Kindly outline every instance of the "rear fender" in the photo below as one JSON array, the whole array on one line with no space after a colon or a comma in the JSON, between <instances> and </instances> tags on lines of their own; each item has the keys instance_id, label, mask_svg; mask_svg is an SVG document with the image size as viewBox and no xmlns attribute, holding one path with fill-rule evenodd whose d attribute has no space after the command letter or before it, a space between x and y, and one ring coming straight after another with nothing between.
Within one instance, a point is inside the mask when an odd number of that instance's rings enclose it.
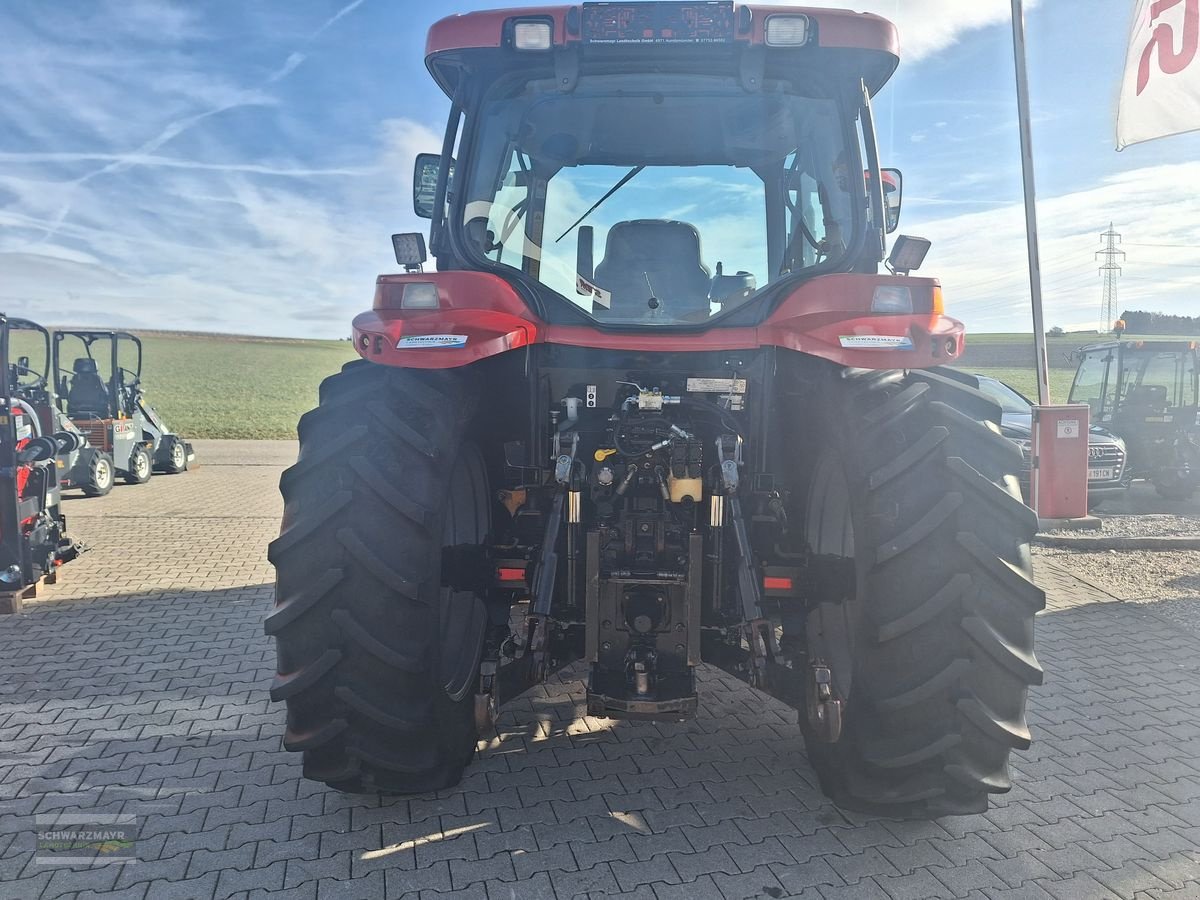
<instances>
[{"instance_id":1,"label":"rear fender","mask_svg":"<svg viewBox=\"0 0 1200 900\"><path fill-rule=\"evenodd\" d=\"M943 314L940 284L934 279L903 276L875 276L840 274L815 278L796 288L758 330L758 344L777 346L817 356L847 367L877 369L911 369L953 364L961 356L965 343L964 324ZM872 305L878 289L907 289L912 301L912 313L873 312Z\"/></svg>"},{"instance_id":2,"label":"rear fender","mask_svg":"<svg viewBox=\"0 0 1200 900\"><path fill-rule=\"evenodd\" d=\"M493 274L477 272L446 272L423 274L378 276L373 309L353 319L353 339L355 351L368 361L406 368L449 368L458 367L539 341L541 325L509 283ZM415 309L402 306L405 286L425 283L435 286L439 304L437 308Z\"/></svg>"},{"instance_id":3,"label":"rear fender","mask_svg":"<svg viewBox=\"0 0 1200 900\"><path fill-rule=\"evenodd\" d=\"M832 275L812 279L792 291L766 321L758 326L709 329L690 333L653 331L611 332L584 326L547 325L535 317L508 281L488 273L464 271L405 275L383 275L378 277L373 309L354 318L353 341L356 352L368 361L406 368L452 368L540 342L611 349L672 352L749 349L771 345L817 356L847 367L877 369L930 367L955 363L965 348L963 323L942 314L940 286L936 280L898 276ZM892 313L872 311L877 288L906 288L912 299L912 312ZM432 285L437 292L438 308L404 307L405 287L416 284Z\"/></svg>"}]
</instances>

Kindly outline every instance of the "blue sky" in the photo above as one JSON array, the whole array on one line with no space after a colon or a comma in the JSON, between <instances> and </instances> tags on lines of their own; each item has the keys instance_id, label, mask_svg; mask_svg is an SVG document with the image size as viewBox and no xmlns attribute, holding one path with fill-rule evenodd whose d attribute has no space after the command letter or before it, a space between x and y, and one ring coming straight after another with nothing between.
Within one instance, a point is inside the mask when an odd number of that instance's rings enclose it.
<instances>
[{"instance_id":1,"label":"blue sky","mask_svg":"<svg viewBox=\"0 0 1200 900\"><path fill-rule=\"evenodd\" d=\"M43 321L315 337L344 337L353 314L369 305L376 273L394 270L388 234L423 228L410 212L411 162L416 151L437 149L447 104L425 73L422 56L426 28L437 16L494 4L374 0L261 4L7 0L0 8L6 51L0 58L0 309ZM1093 254L1110 219L1123 234L1128 257L1120 287L1123 306L1200 314L1200 135L1181 136L1114 152L1113 109L1134 0L1042 0L1027 13L1048 324L1091 328L1098 318L1101 286ZM943 278L949 311L977 332L1028 328L1023 222L1007 0L876 0L848 5L883 13L899 22L906 60L876 106L885 158L906 172L903 230L935 240L925 271Z\"/></svg>"}]
</instances>

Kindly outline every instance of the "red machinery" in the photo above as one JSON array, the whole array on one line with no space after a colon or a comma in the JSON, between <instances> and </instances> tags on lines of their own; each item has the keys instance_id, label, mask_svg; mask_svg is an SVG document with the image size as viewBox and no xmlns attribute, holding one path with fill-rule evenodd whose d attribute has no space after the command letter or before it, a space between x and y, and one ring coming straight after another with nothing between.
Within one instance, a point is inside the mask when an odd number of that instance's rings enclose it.
<instances>
[{"instance_id":1,"label":"red machinery","mask_svg":"<svg viewBox=\"0 0 1200 900\"><path fill-rule=\"evenodd\" d=\"M0 315L0 372L5 380L8 401L0 405L0 612L19 612L23 594L42 580L53 583L60 565L75 558L82 548L65 534L65 519L61 512L57 462L59 454L77 445L69 434L60 437L43 423L54 421L51 408L39 410L28 400L32 392L47 390L48 342L42 370L36 370L26 356L10 361L10 338L13 330L28 330L46 334L38 325Z\"/></svg>"},{"instance_id":2,"label":"red machinery","mask_svg":"<svg viewBox=\"0 0 1200 900\"><path fill-rule=\"evenodd\" d=\"M345 791L421 792L456 784L500 703L577 658L588 662L587 711L592 716L680 720L698 709L694 667L706 660L798 709L811 765L837 803L892 814L976 813L1008 786L1007 753L1030 743L1023 712L1027 687L1042 677L1032 649L1033 616L1045 599L1030 577L1027 543L1037 523L1016 489L1021 453L998 433L999 406L936 367L959 359L964 326L945 314L937 281L914 277L930 242L902 235L885 251L901 209L901 173L880 168L870 102L898 65L897 32L885 19L845 12L711 0L522 8L449 17L430 28L426 66L452 102L441 153L417 157L413 207L428 219L437 272L424 273L425 235L392 236L402 274L379 277L372 309L353 320L357 361L323 383L320 406L299 422L300 460L283 475L284 525L269 554L277 570L277 604L265 627L277 639L278 673L271 695L289 706L284 746L304 754L304 774Z\"/></svg>"}]
</instances>

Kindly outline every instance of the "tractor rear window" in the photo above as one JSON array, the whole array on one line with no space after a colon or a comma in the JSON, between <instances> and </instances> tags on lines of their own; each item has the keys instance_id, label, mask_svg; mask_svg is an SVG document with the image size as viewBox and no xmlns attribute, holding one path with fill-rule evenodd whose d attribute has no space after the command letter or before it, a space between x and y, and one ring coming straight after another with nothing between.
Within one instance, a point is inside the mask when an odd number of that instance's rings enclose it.
<instances>
[{"instance_id":1,"label":"tractor rear window","mask_svg":"<svg viewBox=\"0 0 1200 900\"><path fill-rule=\"evenodd\" d=\"M777 279L804 269L835 268L846 255L866 201L858 152L836 101L796 94L777 83L748 94L734 80L716 76L655 76L622 74L583 77L574 93L560 93L553 82L532 82L503 91L482 105L461 210L467 246L493 264L521 270L560 297L604 322L629 325L695 324L740 305Z\"/></svg>"}]
</instances>

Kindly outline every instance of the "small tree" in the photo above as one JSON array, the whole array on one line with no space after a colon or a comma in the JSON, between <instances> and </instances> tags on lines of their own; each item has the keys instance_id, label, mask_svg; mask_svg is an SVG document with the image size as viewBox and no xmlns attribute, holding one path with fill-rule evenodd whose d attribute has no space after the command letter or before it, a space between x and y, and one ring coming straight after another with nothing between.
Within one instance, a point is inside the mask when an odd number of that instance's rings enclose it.
<instances>
[{"instance_id":1,"label":"small tree","mask_svg":"<svg viewBox=\"0 0 1200 900\"><path fill-rule=\"evenodd\" d=\"M1062 336L1065 334L1065 330L1059 326L1054 326L1047 331L1047 335L1056 337L1058 336Z\"/></svg>"}]
</instances>

